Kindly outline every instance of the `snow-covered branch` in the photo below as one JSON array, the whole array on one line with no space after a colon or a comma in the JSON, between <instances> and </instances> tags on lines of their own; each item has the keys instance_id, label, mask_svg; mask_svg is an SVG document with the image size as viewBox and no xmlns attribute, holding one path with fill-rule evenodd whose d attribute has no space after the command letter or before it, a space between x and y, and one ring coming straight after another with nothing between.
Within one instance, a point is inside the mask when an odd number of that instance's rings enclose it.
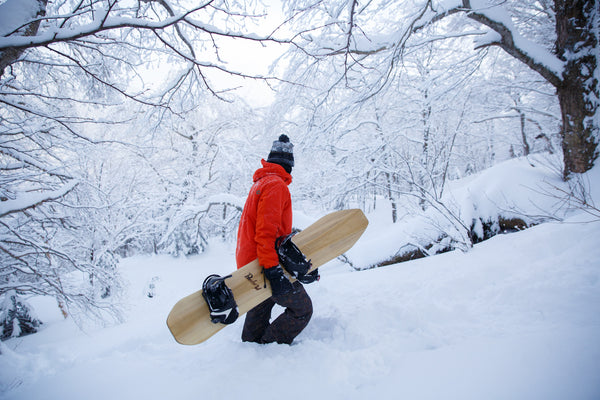
<instances>
[{"instance_id":1,"label":"snow-covered branch","mask_svg":"<svg viewBox=\"0 0 600 400\"><path fill-rule=\"evenodd\" d=\"M0 38L0 50L4 50L12 48L17 49L45 46L55 43L71 41L94 35L106 31L127 28L132 28L154 30L161 30L174 25L184 20L191 14L206 7L207 3L161 21L155 21L143 19L124 17L108 17L109 10L105 15L98 16L94 21L76 28L59 28L51 30L35 36L9 36ZM28 22L24 25L28 25L33 22Z\"/></svg>"},{"instance_id":2,"label":"snow-covered branch","mask_svg":"<svg viewBox=\"0 0 600 400\"><path fill-rule=\"evenodd\" d=\"M486 0L450 0L434 2L433 0L427 0L421 11L407 30L403 38L408 39L409 36L422 30L426 27L441 21L450 16L458 14L464 14L470 19L488 27L492 30L480 36L475 42L475 50L491 46L498 46L512 56L543 76L546 80L556 87L561 83L564 64L559 58L543 47L522 36L503 7L503 3L491 3ZM399 46L405 46L405 42L400 42Z\"/></svg>"},{"instance_id":3,"label":"snow-covered branch","mask_svg":"<svg viewBox=\"0 0 600 400\"><path fill-rule=\"evenodd\" d=\"M0 218L4 217L7 215L17 212L21 212L46 202L56 200L63 197L77 186L79 182L74 180L68 183L67 183L58 189L50 191L26 193L22 193L15 199L0 202Z\"/></svg>"},{"instance_id":4,"label":"snow-covered branch","mask_svg":"<svg viewBox=\"0 0 600 400\"><path fill-rule=\"evenodd\" d=\"M478 40L476 44L476 48L482 48L488 46L498 46L515 58L524 63L533 70L537 72L555 87L559 86L562 80L562 75L564 68L564 63L547 50L531 41L521 36L512 22L509 15L498 5L490 6L485 2L481 0L463 0L463 7L469 18L482 24L492 29L495 33L486 35Z\"/></svg>"},{"instance_id":5,"label":"snow-covered branch","mask_svg":"<svg viewBox=\"0 0 600 400\"><path fill-rule=\"evenodd\" d=\"M58 27L34 36L8 36L0 37L0 50L29 48L47 46L54 43L74 41L80 39L93 36L103 32L128 28L155 31L160 31L173 26L179 31L182 40L186 41L186 45L191 47L190 39L185 38L179 29L179 24L188 25L207 34L238 39L245 39L260 42L274 42L282 44L291 43L288 39L279 39L272 36L263 36L251 33L237 32L233 30L225 30L209 23L205 23L191 17L194 13L203 10L213 3L212 0L203 4L177 14L163 1L158 2L164 5L170 16L158 21L147 18L136 18L121 16L109 16L110 10L101 16L98 12L92 22L74 27ZM24 27L48 18L43 17L30 20L23 24Z\"/></svg>"}]
</instances>

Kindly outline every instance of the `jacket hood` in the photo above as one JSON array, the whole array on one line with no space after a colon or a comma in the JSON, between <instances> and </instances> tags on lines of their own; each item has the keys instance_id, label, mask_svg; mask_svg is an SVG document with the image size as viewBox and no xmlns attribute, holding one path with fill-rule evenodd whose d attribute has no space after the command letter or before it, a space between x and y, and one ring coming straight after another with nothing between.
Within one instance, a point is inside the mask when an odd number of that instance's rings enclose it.
<instances>
[{"instance_id":1,"label":"jacket hood","mask_svg":"<svg viewBox=\"0 0 600 400\"><path fill-rule=\"evenodd\" d=\"M285 170L282 166L274 163L270 163L262 159L261 161L262 167L255 171L253 177L253 181L256 182L261 179L267 176L274 175L279 176L288 186L292 181L292 176L288 173Z\"/></svg>"}]
</instances>

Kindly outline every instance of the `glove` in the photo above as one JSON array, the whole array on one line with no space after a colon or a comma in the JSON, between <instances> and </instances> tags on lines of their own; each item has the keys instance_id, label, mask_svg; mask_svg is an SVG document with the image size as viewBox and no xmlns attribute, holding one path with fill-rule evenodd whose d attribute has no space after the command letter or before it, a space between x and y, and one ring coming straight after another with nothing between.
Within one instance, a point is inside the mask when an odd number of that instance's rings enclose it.
<instances>
[{"instance_id":1,"label":"glove","mask_svg":"<svg viewBox=\"0 0 600 400\"><path fill-rule=\"evenodd\" d=\"M299 281L304 284L309 284L320 280L320 276L317 267L317 269L314 270L306 274L300 275L297 277L298 281Z\"/></svg>"},{"instance_id":2,"label":"glove","mask_svg":"<svg viewBox=\"0 0 600 400\"><path fill-rule=\"evenodd\" d=\"M278 296L286 294L293 292L293 288L292 284L289 280L284 274L282 267L278 265L270 268L264 268L264 275L270 281L273 296Z\"/></svg>"}]
</instances>

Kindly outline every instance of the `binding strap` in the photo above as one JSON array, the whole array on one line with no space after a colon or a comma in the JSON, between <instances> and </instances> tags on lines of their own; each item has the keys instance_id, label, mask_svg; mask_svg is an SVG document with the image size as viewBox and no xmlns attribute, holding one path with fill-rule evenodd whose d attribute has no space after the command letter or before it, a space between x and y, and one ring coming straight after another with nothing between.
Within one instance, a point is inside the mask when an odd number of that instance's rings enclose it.
<instances>
[{"instance_id":1,"label":"binding strap","mask_svg":"<svg viewBox=\"0 0 600 400\"><path fill-rule=\"evenodd\" d=\"M224 280L231 277L231 275L221 277L218 275L214 274L207 277L203 283L202 288L203 289L202 294L210 310L211 322L216 323L230 324L236 321L239 315L238 309L231 289L225 284Z\"/></svg>"},{"instance_id":2,"label":"binding strap","mask_svg":"<svg viewBox=\"0 0 600 400\"><path fill-rule=\"evenodd\" d=\"M305 255L300 250L291 240L294 235L294 233L277 238L275 245L280 263L284 269L288 271L295 279L305 275L312 265L311 260L307 260Z\"/></svg>"}]
</instances>

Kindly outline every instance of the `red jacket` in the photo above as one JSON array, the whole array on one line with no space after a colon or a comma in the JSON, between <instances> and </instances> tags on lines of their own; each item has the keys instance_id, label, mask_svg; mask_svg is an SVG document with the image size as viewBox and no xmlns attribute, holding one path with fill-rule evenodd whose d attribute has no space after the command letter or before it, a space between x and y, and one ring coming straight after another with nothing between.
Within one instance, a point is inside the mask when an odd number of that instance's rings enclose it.
<instances>
[{"instance_id":1,"label":"red jacket","mask_svg":"<svg viewBox=\"0 0 600 400\"><path fill-rule=\"evenodd\" d=\"M277 237L291 233L292 227L292 213L291 198L288 186L293 178L279 165L260 160L263 166L254 173L253 179L254 183L247 198L241 217L237 238L236 259L237 267L240 268L257 258L261 266L268 268L278 265L279 261L275 248L275 241Z\"/></svg>"}]
</instances>

